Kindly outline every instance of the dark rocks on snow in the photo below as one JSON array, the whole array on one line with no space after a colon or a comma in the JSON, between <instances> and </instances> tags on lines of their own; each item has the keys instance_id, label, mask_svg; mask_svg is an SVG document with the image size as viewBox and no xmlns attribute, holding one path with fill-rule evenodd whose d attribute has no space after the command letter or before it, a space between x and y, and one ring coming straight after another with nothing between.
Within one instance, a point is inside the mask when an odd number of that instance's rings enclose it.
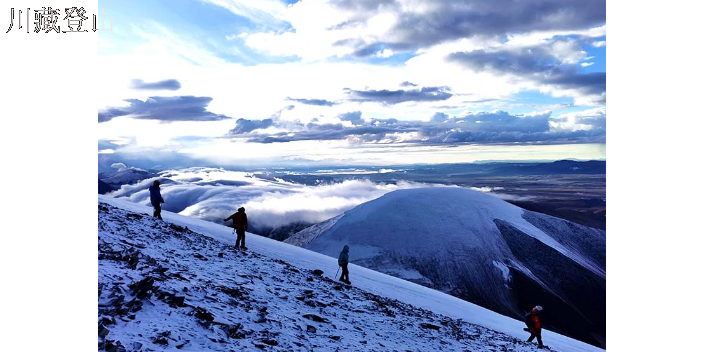
<instances>
[{"instance_id":1,"label":"dark rocks on snow","mask_svg":"<svg viewBox=\"0 0 704 352\"><path fill-rule=\"evenodd\" d=\"M147 298L151 296L154 285L154 279L151 277L146 277L139 281L128 286L132 291L136 298L142 299Z\"/></svg>"},{"instance_id":2,"label":"dark rocks on snow","mask_svg":"<svg viewBox=\"0 0 704 352\"><path fill-rule=\"evenodd\" d=\"M264 343L271 346L277 346L278 344L279 343L275 340L271 339L262 339L264 340L260 340Z\"/></svg>"},{"instance_id":3,"label":"dark rocks on snow","mask_svg":"<svg viewBox=\"0 0 704 352\"><path fill-rule=\"evenodd\" d=\"M242 328L242 324L238 323L237 324L231 325L226 328L226 335L230 338L241 339L247 336L243 333Z\"/></svg>"},{"instance_id":4,"label":"dark rocks on snow","mask_svg":"<svg viewBox=\"0 0 704 352\"><path fill-rule=\"evenodd\" d=\"M302 316L307 319L322 323L329 323L331 322L327 319L314 314L306 314Z\"/></svg>"},{"instance_id":5,"label":"dark rocks on snow","mask_svg":"<svg viewBox=\"0 0 704 352\"><path fill-rule=\"evenodd\" d=\"M207 261L208 259L201 255L202 254L196 253L195 252L194 257L195 257L202 260Z\"/></svg>"},{"instance_id":6,"label":"dark rocks on snow","mask_svg":"<svg viewBox=\"0 0 704 352\"><path fill-rule=\"evenodd\" d=\"M195 317L201 320L202 321L210 323L214 320L214 315L203 308L199 307L197 307L195 313Z\"/></svg>"},{"instance_id":7,"label":"dark rocks on snow","mask_svg":"<svg viewBox=\"0 0 704 352\"><path fill-rule=\"evenodd\" d=\"M426 323L422 323L421 322L420 327L427 329L439 330L440 328L441 327L433 324Z\"/></svg>"},{"instance_id":8,"label":"dark rocks on snow","mask_svg":"<svg viewBox=\"0 0 704 352\"><path fill-rule=\"evenodd\" d=\"M105 340L104 346L103 346L106 352L126 352L126 348L122 345L120 341Z\"/></svg>"},{"instance_id":9,"label":"dark rocks on snow","mask_svg":"<svg viewBox=\"0 0 704 352\"><path fill-rule=\"evenodd\" d=\"M103 324L99 324L98 329L98 333L99 337L106 337L110 331L110 330L106 328Z\"/></svg>"},{"instance_id":10,"label":"dark rocks on snow","mask_svg":"<svg viewBox=\"0 0 704 352\"><path fill-rule=\"evenodd\" d=\"M339 336L329 336L330 339L338 341L342 338Z\"/></svg>"},{"instance_id":11,"label":"dark rocks on snow","mask_svg":"<svg viewBox=\"0 0 704 352\"><path fill-rule=\"evenodd\" d=\"M169 306L173 308L181 307L185 307L189 306L185 303L185 296L178 296L174 294L167 292L160 292L158 298L169 305Z\"/></svg>"},{"instance_id":12,"label":"dark rocks on snow","mask_svg":"<svg viewBox=\"0 0 704 352\"><path fill-rule=\"evenodd\" d=\"M168 345L168 341L167 338L169 338L171 334L171 331L169 330L159 333L157 336L154 340L154 343L164 345Z\"/></svg>"},{"instance_id":13,"label":"dark rocks on snow","mask_svg":"<svg viewBox=\"0 0 704 352\"><path fill-rule=\"evenodd\" d=\"M306 331L310 333L316 333L317 331L316 327L315 327L311 325L307 325Z\"/></svg>"},{"instance_id":14,"label":"dark rocks on snow","mask_svg":"<svg viewBox=\"0 0 704 352\"><path fill-rule=\"evenodd\" d=\"M313 274L318 276L322 276L324 272L323 271L319 269L316 269L312 271Z\"/></svg>"},{"instance_id":15,"label":"dark rocks on snow","mask_svg":"<svg viewBox=\"0 0 704 352\"><path fill-rule=\"evenodd\" d=\"M155 345L156 344L165 345L168 345L168 340L164 337L159 337L154 340Z\"/></svg>"}]
</instances>

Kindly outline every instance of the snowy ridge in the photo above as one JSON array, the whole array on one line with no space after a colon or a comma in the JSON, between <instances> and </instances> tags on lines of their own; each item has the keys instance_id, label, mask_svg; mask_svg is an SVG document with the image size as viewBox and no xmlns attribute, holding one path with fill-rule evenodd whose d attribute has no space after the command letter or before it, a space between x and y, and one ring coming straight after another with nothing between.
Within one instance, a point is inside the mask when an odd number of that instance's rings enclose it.
<instances>
[{"instance_id":1,"label":"snowy ridge","mask_svg":"<svg viewBox=\"0 0 704 352\"><path fill-rule=\"evenodd\" d=\"M412 217L420 213L412 209L413 203L418 203L420 199L433 199L426 203L443 202L451 205L463 203L463 207L448 207L451 212L460 212L456 214L447 214L447 217L463 217L467 219L460 228L456 226L450 230L457 233L466 232L473 232L477 233L495 230L496 226L492 220L502 220L508 222L519 230L531 236L573 260L602 278L606 277L605 270L572 248L568 248L522 217L525 210L507 202L482 192L454 187L437 187L408 190L393 191L371 202L365 203L339 216L316 225L309 229L314 235L305 230L289 238L286 242L304 247L319 237L321 233L330 229L332 233L352 218L356 221L360 218L365 218L376 212L380 212L385 203L392 203L396 205L409 205L398 209L399 216ZM434 218L427 220L435 223L444 219ZM388 230L383 226L379 226L379 233ZM477 224L476 220L485 220Z\"/></svg>"},{"instance_id":2,"label":"snowy ridge","mask_svg":"<svg viewBox=\"0 0 704 352\"><path fill-rule=\"evenodd\" d=\"M226 350L257 347L273 350L312 350L315 344L322 350L403 350L404 344L421 350L532 351L536 346L524 343L523 323L445 294L352 264L350 270L354 288L342 287L327 279L337 271L336 259L293 246L250 234L247 239L249 254L237 254L230 249L234 239L230 228L164 211L163 216L170 226L140 215L152 212L148 207L100 195L99 201L119 208L101 206L107 210L103 215L99 209L99 240L101 253L111 257L100 261L99 280L100 303L107 312L114 308L127 309L124 315L118 315L115 324L102 325L109 330L106 339L123 341L128 350L138 350L134 344L159 350L180 346L184 350ZM544 330L543 337L546 344L559 351L602 351L596 347ZM141 286L157 286L153 297L142 300L140 311L132 312ZM130 269L130 260L139 251L137 269ZM311 275L313 269L323 270L323 278ZM113 301L123 295L124 304ZM317 322L315 316L330 322ZM99 320L110 320L105 313ZM184 294L184 288L188 288L189 296Z\"/></svg>"},{"instance_id":3,"label":"snowy ridge","mask_svg":"<svg viewBox=\"0 0 704 352\"><path fill-rule=\"evenodd\" d=\"M344 216L344 213L334 217L323 222L313 225L302 230L295 234L295 236L288 239L284 241L284 242L301 247L310 242L314 240L324 232L331 228L338 220Z\"/></svg>"}]
</instances>

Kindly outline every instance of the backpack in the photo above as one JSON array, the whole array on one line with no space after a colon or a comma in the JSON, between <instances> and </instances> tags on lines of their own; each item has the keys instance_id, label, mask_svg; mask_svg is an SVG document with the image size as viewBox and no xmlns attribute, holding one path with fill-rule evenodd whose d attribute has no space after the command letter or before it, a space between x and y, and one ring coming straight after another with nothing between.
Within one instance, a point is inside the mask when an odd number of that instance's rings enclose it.
<instances>
[{"instance_id":1,"label":"backpack","mask_svg":"<svg viewBox=\"0 0 704 352\"><path fill-rule=\"evenodd\" d=\"M532 311L531 313L526 314L524 318L524 323L530 328L534 327L534 323L532 319L533 315Z\"/></svg>"}]
</instances>

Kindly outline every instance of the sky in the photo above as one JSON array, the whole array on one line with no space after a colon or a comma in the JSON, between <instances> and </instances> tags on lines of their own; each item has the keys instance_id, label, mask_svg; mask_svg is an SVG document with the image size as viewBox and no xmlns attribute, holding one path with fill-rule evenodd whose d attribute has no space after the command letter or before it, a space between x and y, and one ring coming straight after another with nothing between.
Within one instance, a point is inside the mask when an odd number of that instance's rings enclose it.
<instances>
[{"instance_id":1,"label":"sky","mask_svg":"<svg viewBox=\"0 0 704 352\"><path fill-rule=\"evenodd\" d=\"M113 17L113 30L99 32L98 53L101 64L98 109L98 137L99 169L117 162L144 167L166 168L195 166L254 167L325 165L388 165L513 160L606 159L606 1L537 0L529 1L304 0L300 1L237 0L105 1L98 3L105 16Z\"/></svg>"}]
</instances>

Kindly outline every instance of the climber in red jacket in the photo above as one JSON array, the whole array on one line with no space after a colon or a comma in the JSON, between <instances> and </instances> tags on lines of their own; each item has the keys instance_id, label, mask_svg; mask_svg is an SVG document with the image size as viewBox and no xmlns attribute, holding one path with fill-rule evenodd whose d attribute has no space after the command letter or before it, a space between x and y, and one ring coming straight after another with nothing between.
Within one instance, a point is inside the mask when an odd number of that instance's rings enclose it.
<instances>
[{"instance_id":1,"label":"climber in red jacket","mask_svg":"<svg viewBox=\"0 0 704 352\"><path fill-rule=\"evenodd\" d=\"M527 328L523 330L531 332L531 334L527 341L531 343L534 338L537 338L539 348L543 348L544 346L542 342L541 333L541 325L540 314L542 310L542 307L538 305L532 309L531 313L530 313L525 316L525 321Z\"/></svg>"},{"instance_id":2,"label":"climber in red jacket","mask_svg":"<svg viewBox=\"0 0 704 352\"><path fill-rule=\"evenodd\" d=\"M246 250L247 248L245 245L245 232L248 228L247 216L245 212L245 208L241 206L238 211L227 218L223 221L233 220L233 226L237 235L236 243L235 248L238 249L242 248ZM239 245L241 241L241 246Z\"/></svg>"}]
</instances>

